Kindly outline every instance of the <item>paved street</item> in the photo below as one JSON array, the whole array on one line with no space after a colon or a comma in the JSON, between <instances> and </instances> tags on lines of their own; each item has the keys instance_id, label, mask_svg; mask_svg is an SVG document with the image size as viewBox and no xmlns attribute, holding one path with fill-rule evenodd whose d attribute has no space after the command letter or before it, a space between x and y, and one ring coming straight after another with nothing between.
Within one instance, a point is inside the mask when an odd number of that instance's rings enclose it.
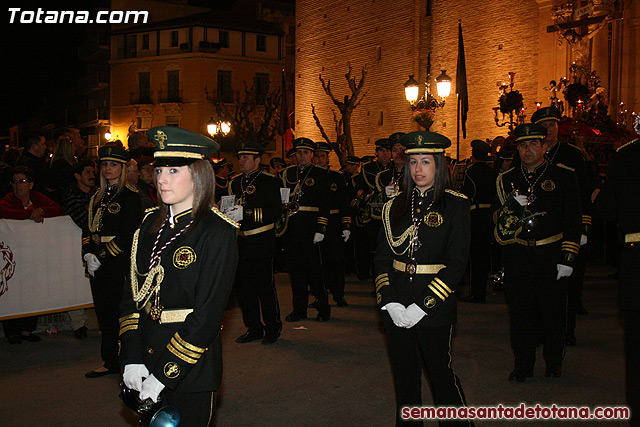
<instances>
[{"instance_id":1,"label":"paved street","mask_svg":"<svg viewBox=\"0 0 640 427\"><path fill-rule=\"evenodd\" d=\"M346 298L350 307L333 307L331 322L318 324L313 320L285 324L281 339L273 346L262 346L259 341L241 345L234 342L244 331L239 308L233 306L226 312L223 331L224 365L223 387L219 392L215 417L216 426L393 426L394 405L393 388L384 335L371 294L371 284L348 278ZM521 404L600 406L624 404L622 330L616 308L617 284L607 276L612 271L605 267L589 267L583 301L590 315L578 317L577 346L567 348L562 377L558 379L545 378L540 348L534 377L523 384L508 383L506 379L512 367L512 358L509 346L507 314L503 293L489 294L487 305L459 303L459 320L453 344L453 368L460 377L469 405L517 405ZM3 391L0 406L3 426L135 426L138 418L118 400L118 378L112 376L88 380L82 374L99 366L99 335L92 311L89 338L83 341L75 340L70 330L44 337L42 342L9 346L3 338L0 343L0 387ZM277 283L283 319L291 309L291 294L286 274L277 274ZM514 422L478 421L477 426L510 425ZM565 426L567 422L537 421L532 425ZM602 426L624 426L624 422L597 422ZM425 381L424 404L430 405L430 394ZM569 425L593 425L588 422L576 422Z\"/></svg>"}]
</instances>

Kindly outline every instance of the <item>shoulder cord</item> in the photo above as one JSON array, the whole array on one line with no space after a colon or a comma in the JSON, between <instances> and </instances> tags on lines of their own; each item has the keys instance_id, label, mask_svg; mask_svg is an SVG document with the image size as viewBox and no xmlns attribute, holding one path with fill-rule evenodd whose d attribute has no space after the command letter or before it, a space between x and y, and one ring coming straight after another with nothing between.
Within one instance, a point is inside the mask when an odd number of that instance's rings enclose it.
<instances>
[{"instance_id":1,"label":"shoulder cord","mask_svg":"<svg viewBox=\"0 0 640 427\"><path fill-rule=\"evenodd\" d=\"M383 218L385 235L388 243L394 254L399 256L405 254L408 250L411 245L407 245L404 251L399 252L395 249L405 243L408 238L413 238L415 230L415 225L412 224L404 233L397 237L392 234L390 219L390 211L393 201L390 201L383 206L383 210L382 214Z\"/></svg>"}]
</instances>

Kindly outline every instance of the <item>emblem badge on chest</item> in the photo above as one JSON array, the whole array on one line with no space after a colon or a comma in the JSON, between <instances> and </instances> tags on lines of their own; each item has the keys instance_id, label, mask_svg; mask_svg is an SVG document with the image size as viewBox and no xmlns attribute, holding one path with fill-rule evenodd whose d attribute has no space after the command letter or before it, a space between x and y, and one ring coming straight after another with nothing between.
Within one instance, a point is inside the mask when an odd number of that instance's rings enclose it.
<instances>
[{"instance_id":1,"label":"emblem badge on chest","mask_svg":"<svg viewBox=\"0 0 640 427\"><path fill-rule=\"evenodd\" d=\"M331 187L331 191L335 191L334 192L338 190L338 186L337 183L332 183L330 189Z\"/></svg>"},{"instance_id":2,"label":"emblem badge on chest","mask_svg":"<svg viewBox=\"0 0 640 427\"><path fill-rule=\"evenodd\" d=\"M314 185L315 184L315 180L312 178L307 178L305 181L305 185L309 186L310 187Z\"/></svg>"},{"instance_id":3,"label":"emblem badge on chest","mask_svg":"<svg viewBox=\"0 0 640 427\"><path fill-rule=\"evenodd\" d=\"M424 224L430 227L438 227L443 223L443 219L442 215L438 212L430 212L424 216Z\"/></svg>"},{"instance_id":4,"label":"emblem badge on chest","mask_svg":"<svg viewBox=\"0 0 640 427\"><path fill-rule=\"evenodd\" d=\"M179 248L174 252L173 259L173 264L175 268L181 269L185 269L191 264L196 261L197 256L195 252L190 246L184 246Z\"/></svg>"},{"instance_id":5,"label":"emblem badge on chest","mask_svg":"<svg viewBox=\"0 0 640 427\"><path fill-rule=\"evenodd\" d=\"M549 179L544 181L541 184L541 188L545 191L551 192L552 191L556 188L555 182Z\"/></svg>"},{"instance_id":6,"label":"emblem badge on chest","mask_svg":"<svg viewBox=\"0 0 640 427\"><path fill-rule=\"evenodd\" d=\"M116 214L120 212L121 208L120 204L116 202L114 202L108 205L108 212L112 214Z\"/></svg>"},{"instance_id":7,"label":"emblem badge on chest","mask_svg":"<svg viewBox=\"0 0 640 427\"><path fill-rule=\"evenodd\" d=\"M250 195L254 193L256 191L256 187L253 185L249 185L246 190L246 193Z\"/></svg>"}]
</instances>

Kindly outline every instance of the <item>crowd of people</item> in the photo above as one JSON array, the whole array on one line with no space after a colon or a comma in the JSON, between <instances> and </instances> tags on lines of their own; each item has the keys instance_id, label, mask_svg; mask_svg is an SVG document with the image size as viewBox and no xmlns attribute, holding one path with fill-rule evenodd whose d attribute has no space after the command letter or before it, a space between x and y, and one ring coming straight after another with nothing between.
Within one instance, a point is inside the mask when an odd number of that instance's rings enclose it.
<instances>
[{"instance_id":1,"label":"crowd of people","mask_svg":"<svg viewBox=\"0 0 640 427\"><path fill-rule=\"evenodd\" d=\"M638 336L637 278L639 231L638 198L619 192L632 168L624 155L617 156L599 198L600 181L591 175L580 148L558 141L559 110L548 106L533 114L531 123L518 125L510 137L497 144L474 139L471 160L456 164L444 155L451 142L442 135L427 131L394 134L376 141L374 158L346 157L339 172L329 164L332 145L297 137L285 159L274 156L266 163L264 146L251 141L241 141L234 152L240 172L234 175L232 161L211 155L220 147L209 138L176 127L157 127L130 139L129 150L114 142L98 149L98 161L86 160L87 147L77 129L65 129L55 140L55 151L48 157L43 135L30 135L20 156L11 148L4 153L4 178L11 176L0 203L0 218L42 221L50 216L69 215L82 231L83 256L101 333L103 366L85 374L89 379L124 372L124 384L155 402L161 399L179 408L187 425L208 425L221 375L220 322L233 287L247 331L235 342L276 344L283 327L274 278L276 270L289 273L293 297L285 322L307 320L309 307L316 310L316 322L330 322L333 304L346 308L345 273L373 282L372 290L387 334L396 395L398 425L403 423L401 407L420 406L422 365L426 368L436 406L467 406L461 383L451 368L451 342L458 301L484 304L490 275L506 294L514 367L507 380L521 383L533 375L536 347L542 343L547 378L561 377L565 345L575 345L576 314L587 313L581 302L582 282L597 206L606 218L618 220L625 244L619 274L626 303L627 398L632 409L638 407ZM2 322L8 342L37 341L34 317ZM69 312L77 339L87 337L84 310ZM455 291L466 279L470 295L456 298ZM637 140L620 149L637 157Z\"/></svg>"}]
</instances>

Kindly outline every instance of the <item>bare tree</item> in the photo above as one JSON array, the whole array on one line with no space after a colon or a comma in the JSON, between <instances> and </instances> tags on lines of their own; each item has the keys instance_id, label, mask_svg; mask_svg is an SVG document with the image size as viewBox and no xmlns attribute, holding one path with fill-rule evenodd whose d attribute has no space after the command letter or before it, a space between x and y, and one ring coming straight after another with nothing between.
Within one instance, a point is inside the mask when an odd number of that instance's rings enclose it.
<instances>
[{"instance_id":1,"label":"bare tree","mask_svg":"<svg viewBox=\"0 0 640 427\"><path fill-rule=\"evenodd\" d=\"M278 107L280 103L281 88L278 87L264 95L257 93L255 84L248 88L245 81L242 97L240 91L235 92L236 102L226 103L221 100L217 93L210 94L205 86L207 98L215 107L218 119L222 122L229 122L232 130L229 136L237 141L253 141L265 146L274 141L277 130L277 125L279 118Z\"/></svg>"},{"instance_id":2,"label":"bare tree","mask_svg":"<svg viewBox=\"0 0 640 427\"><path fill-rule=\"evenodd\" d=\"M332 109L334 125L336 134L336 140L332 141L327 134L318 117L315 110L315 106L311 103L313 117L320 131L322 136L333 148L338 156L341 165L343 165L347 155L354 155L354 150L351 132L351 118L353 111L360 103L366 94L363 90L366 74L364 67L362 68L360 80L356 83L356 77L352 76L352 67L348 63L348 72L344 75L352 95L345 95L342 101L338 100L331 90L331 81L323 78L320 73L319 79L325 92L330 98L340 113L340 118L336 113L336 111Z\"/></svg>"}]
</instances>

